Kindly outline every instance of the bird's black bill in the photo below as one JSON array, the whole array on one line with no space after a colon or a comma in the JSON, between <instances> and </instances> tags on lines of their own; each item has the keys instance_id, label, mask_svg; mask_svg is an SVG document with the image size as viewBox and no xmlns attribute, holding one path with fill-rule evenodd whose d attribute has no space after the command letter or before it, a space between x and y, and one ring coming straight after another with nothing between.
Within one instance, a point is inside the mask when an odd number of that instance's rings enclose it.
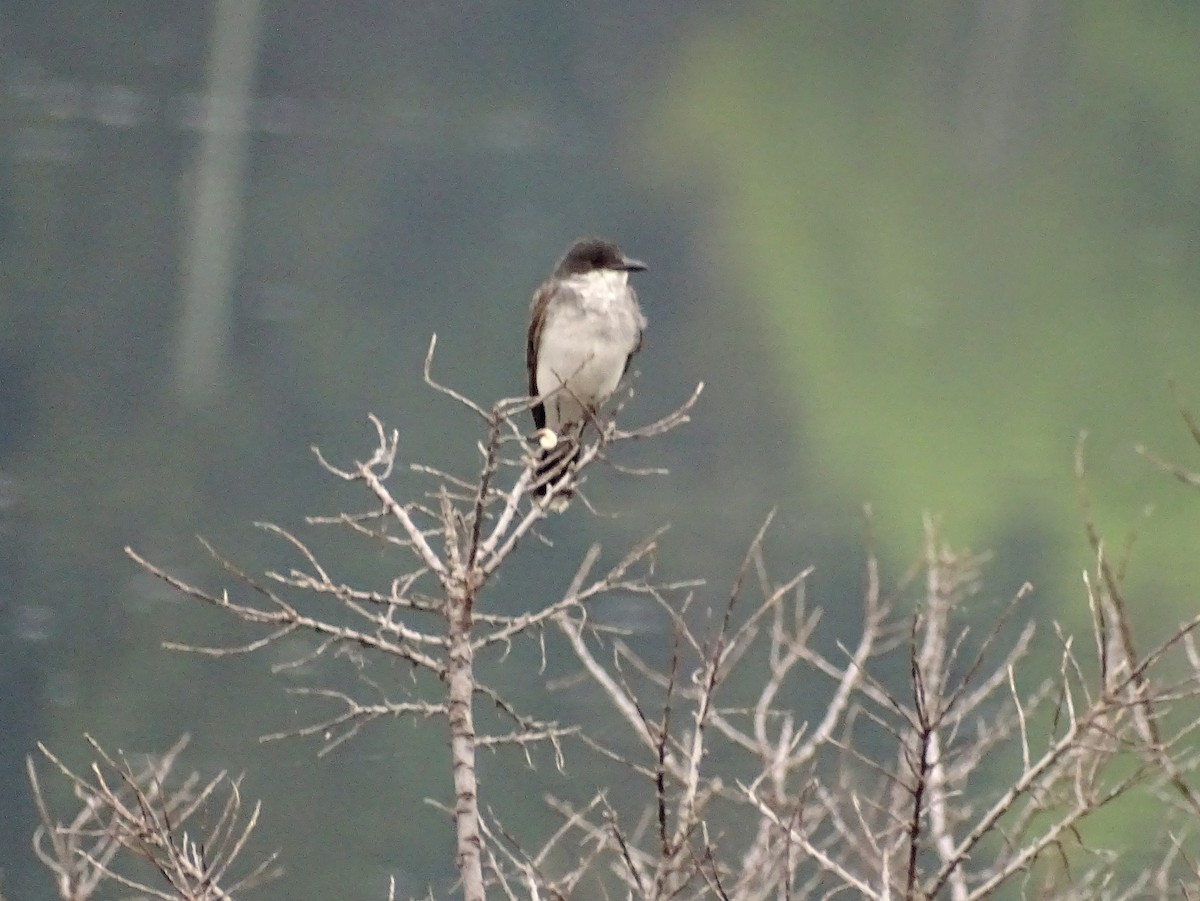
<instances>
[{"instance_id":1,"label":"bird's black bill","mask_svg":"<svg viewBox=\"0 0 1200 901\"><path fill-rule=\"evenodd\" d=\"M648 268L646 264L639 260L628 258L623 258L620 268L626 271L646 271Z\"/></svg>"}]
</instances>

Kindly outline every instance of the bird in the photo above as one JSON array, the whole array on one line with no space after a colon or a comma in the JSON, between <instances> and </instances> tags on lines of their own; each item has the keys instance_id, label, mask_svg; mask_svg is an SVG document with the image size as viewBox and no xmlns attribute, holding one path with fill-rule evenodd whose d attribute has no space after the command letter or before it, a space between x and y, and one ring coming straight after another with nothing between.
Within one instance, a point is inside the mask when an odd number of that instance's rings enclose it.
<instances>
[{"instance_id":1,"label":"bird","mask_svg":"<svg viewBox=\"0 0 1200 901\"><path fill-rule=\"evenodd\" d=\"M635 354L641 349L646 321L629 280L630 273L646 271L646 263L626 256L615 243L601 238L582 238L574 242L557 263L550 277L539 286L531 302L526 355L529 396L538 400L531 407L542 450L533 493L541 499L551 483L580 456L579 441L583 429L618 386ZM568 439L565 449L558 447L560 437Z\"/></svg>"}]
</instances>

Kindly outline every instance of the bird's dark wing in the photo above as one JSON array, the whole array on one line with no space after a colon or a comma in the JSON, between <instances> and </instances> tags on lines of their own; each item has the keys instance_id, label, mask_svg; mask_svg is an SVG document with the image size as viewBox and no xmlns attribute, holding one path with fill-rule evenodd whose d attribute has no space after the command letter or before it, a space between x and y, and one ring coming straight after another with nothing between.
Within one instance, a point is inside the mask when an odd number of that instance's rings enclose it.
<instances>
[{"instance_id":1,"label":"bird's dark wing","mask_svg":"<svg viewBox=\"0 0 1200 901\"><path fill-rule=\"evenodd\" d=\"M639 329L635 346L626 359L622 374L622 379L626 375L631 364L632 359L643 347L644 329ZM636 292L631 287L628 289L635 306L639 308Z\"/></svg>"},{"instance_id":2,"label":"bird's dark wing","mask_svg":"<svg viewBox=\"0 0 1200 901\"><path fill-rule=\"evenodd\" d=\"M532 300L530 322L527 337L527 378L529 395L534 398L540 394L537 384L537 359L546 310L556 286L552 280L542 284L535 293ZM544 406L540 403L531 407L536 429L544 428L546 420Z\"/></svg>"}]
</instances>

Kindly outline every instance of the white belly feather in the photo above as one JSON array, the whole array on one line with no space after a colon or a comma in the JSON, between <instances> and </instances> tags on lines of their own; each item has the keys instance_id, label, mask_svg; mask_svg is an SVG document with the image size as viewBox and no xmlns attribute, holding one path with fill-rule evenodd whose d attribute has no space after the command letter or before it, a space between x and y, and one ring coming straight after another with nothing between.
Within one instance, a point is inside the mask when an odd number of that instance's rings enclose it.
<instances>
[{"instance_id":1,"label":"white belly feather","mask_svg":"<svg viewBox=\"0 0 1200 901\"><path fill-rule=\"evenodd\" d=\"M591 295L592 303L564 304L549 312L540 337L536 375L538 391L543 394L555 391L545 402L546 426L560 432L566 423L583 424L587 418L587 411L594 412L617 388L629 356L635 350L644 321L637 306L629 300L623 280L610 286L613 290Z\"/></svg>"}]
</instances>

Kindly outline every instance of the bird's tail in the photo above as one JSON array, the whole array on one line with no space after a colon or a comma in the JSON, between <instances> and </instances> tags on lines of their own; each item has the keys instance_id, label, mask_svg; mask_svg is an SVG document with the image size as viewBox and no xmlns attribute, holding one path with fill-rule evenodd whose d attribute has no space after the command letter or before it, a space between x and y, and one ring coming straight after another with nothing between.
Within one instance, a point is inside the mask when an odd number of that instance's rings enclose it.
<instances>
[{"instance_id":1,"label":"bird's tail","mask_svg":"<svg viewBox=\"0 0 1200 901\"><path fill-rule=\"evenodd\" d=\"M538 500L543 497L554 483L558 482L570 467L572 469L582 454L582 445L577 441L563 441L555 448L543 451L537 467L533 493ZM570 486L558 490L557 494L564 500L568 500L574 493Z\"/></svg>"}]
</instances>

